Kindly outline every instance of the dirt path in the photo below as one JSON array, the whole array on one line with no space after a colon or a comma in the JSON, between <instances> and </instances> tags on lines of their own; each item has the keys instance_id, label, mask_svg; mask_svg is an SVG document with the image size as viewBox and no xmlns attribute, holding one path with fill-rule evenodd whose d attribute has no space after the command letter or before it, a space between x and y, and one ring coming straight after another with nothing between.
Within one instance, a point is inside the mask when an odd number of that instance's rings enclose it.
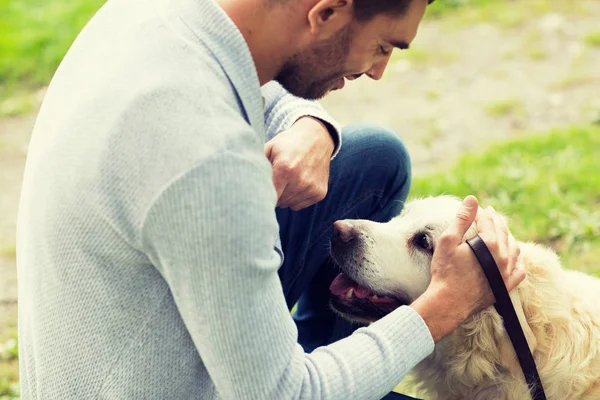
<instances>
[{"instance_id":1,"label":"dirt path","mask_svg":"<svg viewBox=\"0 0 600 400\"><path fill-rule=\"evenodd\" d=\"M462 154L483 148L491 142L560 126L583 123L600 118L600 46L587 45L585 37L594 31L600 32L600 2L593 0L579 0L576 5L565 0L535 1L547 8L534 7L528 1L510 2L491 13L462 12L440 21L424 22L411 50L392 60L382 81L376 82L365 79L350 83L345 90L332 94L322 101L327 110L342 123L363 120L376 121L394 128L404 137L412 157L415 174L422 174L449 165ZM16 317L16 278L14 256L14 235L21 180L27 145L35 118L34 113L23 117L0 120L0 251L0 338L7 327L14 328Z\"/></svg>"}]
</instances>

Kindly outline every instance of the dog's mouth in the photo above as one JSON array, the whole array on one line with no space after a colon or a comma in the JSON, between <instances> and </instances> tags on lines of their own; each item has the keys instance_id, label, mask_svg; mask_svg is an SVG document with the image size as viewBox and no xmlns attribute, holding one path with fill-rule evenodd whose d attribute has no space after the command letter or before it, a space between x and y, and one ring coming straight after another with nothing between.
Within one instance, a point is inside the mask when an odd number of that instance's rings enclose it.
<instances>
[{"instance_id":1,"label":"dog's mouth","mask_svg":"<svg viewBox=\"0 0 600 400\"><path fill-rule=\"evenodd\" d=\"M330 302L333 309L347 319L368 322L372 322L383 317L402 305L407 305L409 301L396 297L374 292L360 285L344 273L340 273L333 281L330 286L331 298Z\"/></svg>"}]
</instances>

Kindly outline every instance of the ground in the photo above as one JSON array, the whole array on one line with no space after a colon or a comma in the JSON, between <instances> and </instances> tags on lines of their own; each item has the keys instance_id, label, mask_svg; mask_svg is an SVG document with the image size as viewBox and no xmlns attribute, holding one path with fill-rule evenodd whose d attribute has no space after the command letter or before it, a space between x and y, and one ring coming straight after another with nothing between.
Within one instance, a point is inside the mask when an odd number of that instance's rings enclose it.
<instances>
[{"instance_id":1,"label":"ground","mask_svg":"<svg viewBox=\"0 0 600 400\"><path fill-rule=\"evenodd\" d=\"M600 119L600 27L600 2L593 0L570 2L562 0L501 1L485 7L466 7L441 19L432 18L424 22L410 50L394 55L382 80L376 83L365 78L349 83L343 91L333 93L322 101L326 109L342 124L363 120L378 122L395 129L404 139L411 155L415 175L419 176L450 167L461 155L482 150L494 142L545 131L551 128L589 123ZM0 254L0 344L15 332L16 326L15 228L22 174L30 135L44 90L26 98L34 105L27 114L0 118ZM0 112L14 106L5 100L0 106Z\"/></svg>"}]
</instances>

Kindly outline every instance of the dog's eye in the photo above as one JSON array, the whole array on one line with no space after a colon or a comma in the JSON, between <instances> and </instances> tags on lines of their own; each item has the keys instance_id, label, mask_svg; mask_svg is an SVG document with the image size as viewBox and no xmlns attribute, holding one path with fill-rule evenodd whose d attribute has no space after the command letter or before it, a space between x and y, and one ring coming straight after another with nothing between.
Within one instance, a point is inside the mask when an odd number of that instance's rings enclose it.
<instances>
[{"instance_id":1,"label":"dog's eye","mask_svg":"<svg viewBox=\"0 0 600 400\"><path fill-rule=\"evenodd\" d=\"M425 232L416 232L411 239L413 246L419 249L427 252L431 254L433 253L433 246L432 241L429 235Z\"/></svg>"}]
</instances>

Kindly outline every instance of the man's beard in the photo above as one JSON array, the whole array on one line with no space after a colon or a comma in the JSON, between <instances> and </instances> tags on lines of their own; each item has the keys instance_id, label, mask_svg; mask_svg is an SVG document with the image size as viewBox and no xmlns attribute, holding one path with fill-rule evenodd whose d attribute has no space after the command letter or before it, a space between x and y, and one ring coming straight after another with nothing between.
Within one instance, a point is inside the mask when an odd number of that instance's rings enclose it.
<instances>
[{"instance_id":1,"label":"man's beard","mask_svg":"<svg viewBox=\"0 0 600 400\"><path fill-rule=\"evenodd\" d=\"M330 91L335 83L344 76L345 64L348 58L352 36L351 26L347 26L337 33L329 41L317 43L314 48L295 55L287 60L275 78L287 91L296 96L312 100L320 99Z\"/></svg>"}]
</instances>

